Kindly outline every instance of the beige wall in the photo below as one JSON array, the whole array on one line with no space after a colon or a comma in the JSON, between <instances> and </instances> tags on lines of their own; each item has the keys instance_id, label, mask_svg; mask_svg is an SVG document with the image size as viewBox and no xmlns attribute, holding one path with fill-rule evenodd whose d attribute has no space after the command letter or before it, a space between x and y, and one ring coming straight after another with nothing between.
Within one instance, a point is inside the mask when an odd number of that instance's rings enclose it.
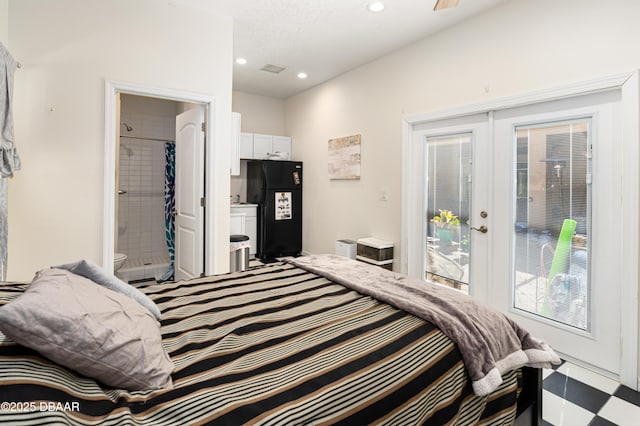
<instances>
[{"instance_id":1,"label":"beige wall","mask_svg":"<svg viewBox=\"0 0 640 426\"><path fill-rule=\"evenodd\" d=\"M233 91L232 111L241 113L242 117L242 132L271 134L276 135L285 135L284 116L284 100L282 99L250 94L238 91Z\"/></svg>"},{"instance_id":2,"label":"beige wall","mask_svg":"<svg viewBox=\"0 0 640 426\"><path fill-rule=\"evenodd\" d=\"M314 194L304 198L304 250L315 253L333 252L335 239L372 236L393 241L397 247L400 241L401 211L401 175L402 115L442 109L624 71L640 66L640 51L636 47L640 32L635 17L640 16L640 3L621 0L603 3L595 0L540 1L511 0L486 13L336 78L285 101L286 130L295 142L296 158L305 162L304 194ZM327 139L362 133L362 178L357 181L329 181L327 171ZM388 192L388 201L380 201L380 191Z\"/></svg>"},{"instance_id":3,"label":"beige wall","mask_svg":"<svg viewBox=\"0 0 640 426\"><path fill-rule=\"evenodd\" d=\"M104 128L104 84L108 80L207 94L216 97L216 141L229 140L231 106L233 26L231 18L213 15L171 2L114 0L9 0L11 51L23 65L16 75L14 100L16 141L24 167L9 184L9 279L30 279L37 269L85 257L101 264L103 241ZM215 164L217 170L223 170L216 186L208 190L221 200L215 208L220 235L228 235L229 150L225 143ZM215 246L215 264L228 267L228 241L222 238Z\"/></svg>"}]
</instances>

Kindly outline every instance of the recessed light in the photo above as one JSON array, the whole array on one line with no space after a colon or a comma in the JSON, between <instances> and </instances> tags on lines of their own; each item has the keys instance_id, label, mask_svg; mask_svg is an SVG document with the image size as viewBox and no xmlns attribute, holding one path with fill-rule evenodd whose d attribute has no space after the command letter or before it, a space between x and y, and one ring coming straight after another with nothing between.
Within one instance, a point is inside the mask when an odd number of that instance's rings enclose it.
<instances>
[{"instance_id":1,"label":"recessed light","mask_svg":"<svg viewBox=\"0 0 640 426\"><path fill-rule=\"evenodd\" d=\"M237 64L243 65L247 64L247 60L244 58L237 58L236 61Z\"/></svg>"},{"instance_id":2,"label":"recessed light","mask_svg":"<svg viewBox=\"0 0 640 426\"><path fill-rule=\"evenodd\" d=\"M303 72L301 72L297 74L297 77L300 79L305 79L307 78L307 74Z\"/></svg>"},{"instance_id":3,"label":"recessed light","mask_svg":"<svg viewBox=\"0 0 640 426\"><path fill-rule=\"evenodd\" d=\"M378 1L377 2L373 2L368 5L368 10L374 13L377 13L383 11L385 7L383 3Z\"/></svg>"}]
</instances>

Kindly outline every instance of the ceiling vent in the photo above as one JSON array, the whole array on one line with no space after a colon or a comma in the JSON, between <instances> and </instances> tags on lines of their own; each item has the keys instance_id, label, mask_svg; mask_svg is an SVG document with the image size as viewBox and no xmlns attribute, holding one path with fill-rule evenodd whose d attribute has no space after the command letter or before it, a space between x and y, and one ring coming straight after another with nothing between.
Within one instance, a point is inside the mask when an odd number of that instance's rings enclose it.
<instances>
[{"instance_id":1,"label":"ceiling vent","mask_svg":"<svg viewBox=\"0 0 640 426\"><path fill-rule=\"evenodd\" d=\"M278 74L286 69L286 67L283 67L271 64L266 64L260 69L263 71L269 72L271 73Z\"/></svg>"}]
</instances>

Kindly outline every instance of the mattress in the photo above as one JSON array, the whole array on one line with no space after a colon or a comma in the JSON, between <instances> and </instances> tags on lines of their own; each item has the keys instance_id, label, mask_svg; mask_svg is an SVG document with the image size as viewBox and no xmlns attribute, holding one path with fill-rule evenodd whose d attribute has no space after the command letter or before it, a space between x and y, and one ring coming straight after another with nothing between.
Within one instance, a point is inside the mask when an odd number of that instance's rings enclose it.
<instances>
[{"instance_id":1,"label":"mattress","mask_svg":"<svg viewBox=\"0 0 640 426\"><path fill-rule=\"evenodd\" d=\"M173 375L174 389L157 391L130 391L109 388L47 360L34 351L17 345L0 332L0 415L11 424L78 424L182 425L193 424L237 425L244 424L279 425L335 424L365 425L472 424L510 424L514 421L521 380L520 369L505 374L503 382L495 392L483 398L474 394L460 353L455 344L432 324L405 312L289 264L275 263L242 272L173 283L138 285L162 310L161 330L164 346L176 367ZM28 284L12 284L0 287L0 304L6 303L19 295Z\"/></svg>"}]
</instances>

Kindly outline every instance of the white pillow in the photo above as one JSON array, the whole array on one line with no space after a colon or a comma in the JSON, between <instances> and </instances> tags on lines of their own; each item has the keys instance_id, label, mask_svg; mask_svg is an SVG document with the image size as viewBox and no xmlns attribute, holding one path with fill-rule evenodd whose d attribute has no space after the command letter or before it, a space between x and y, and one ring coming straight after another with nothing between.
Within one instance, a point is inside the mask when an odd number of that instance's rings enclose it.
<instances>
[{"instance_id":1,"label":"white pillow","mask_svg":"<svg viewBox=\"0 0 640 426\"><path fill-rule=\"evenodd\" d=\"M38 351L44 356L60 364L112 387L133 390L152 390L172 387L171 374L175 367L162 346L159 324L150 312L135 301L124 295L95 284L91 280L62 269L46 269L39 272L25 292L9 303L0 308L0 330L15 342Z\"/></svg>"},{"instance_id":2,"label":"white pillow","mask_svg":"<svg viewBox=\"0 0 640 426\"><path fill-rule=\"evenodd\" d=\"M100 267L94 263L88 260L80 260L80 261L52 267L52 268L65 269L89 279L98 284L106 287L112 290L126 295L132 298L145 307L159 320L161 319L161 314L159 309L155 303L146 295L139 290L124 282L112 274L107 273Z\"/></svg>"}]
</instances>

